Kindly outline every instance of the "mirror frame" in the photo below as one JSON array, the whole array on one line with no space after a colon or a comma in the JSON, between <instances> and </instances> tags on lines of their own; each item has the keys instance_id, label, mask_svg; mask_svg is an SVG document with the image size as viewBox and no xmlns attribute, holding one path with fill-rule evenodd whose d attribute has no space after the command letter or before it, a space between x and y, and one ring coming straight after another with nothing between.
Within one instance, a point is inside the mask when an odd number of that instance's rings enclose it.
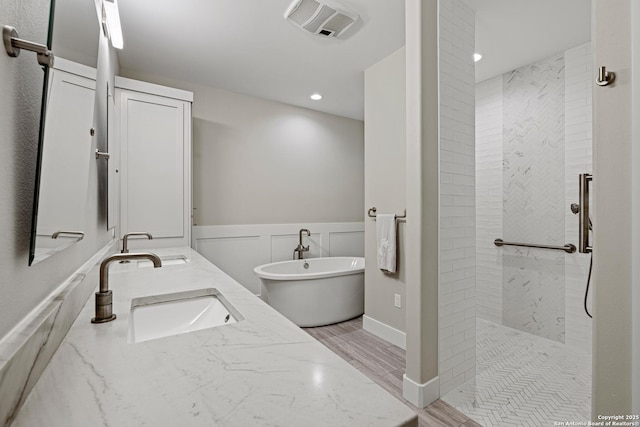
<instances>
[{"instance_id":1,"label":"mirror frame","mask_svg":"<svg viewBox=\"0 0 640 427\"><path fill-rule=\"evenodd\" d=\"M35 258L38 210L39 206L40 184L42 172L42 160L44 152L44 138L48 95L50 72L50 67L43 64L44 77L42 87L42 98L40 112L40 119L38 137L38 145L36 163L32 216L28 265L31 266ZM50 0L50 6L46 46L51 51L54 24L56 0Z\"/></svg>"},{"instance_id":2,"label":"mirror frame","mask_svg":"<svg viewBox=\"0 0 640 427\"><path fill-rule=\"evenodd\" d=\"M90 44L85 43L78 45L74 44L74 37L78 37L72 33L70 39L59 32L69 27L58 22L58 33L56 33L56 15L60 19L74 18L73 9L75 3L61 4L59 0L50 0L50 9L46 45L50 51L55 47L63 56L65 52L74 59L70 62L96 69L95 95L93 103L93 116L91 127L95 129L92 137L90 154L96 147L105 152L104 131L106 117L101 118L100 114L105 111L103 106L99 107L100 81L100 58L103 45L101 38L104 32L94 2L89 6L91 10L91 22L85 22L88 17L88 7L81 15L82 20L79 26L83 34L90 29L98 35L93 53L96 64L90 65L82 59L75 58L74 53L86 55ZM41 200L41 196L45 195L42 188L42 180L47 178L42 175L46 173L45 144L47 123L52 124L47 121L47 113L52 93L55 64L56 59L63 60L66 56L55 57L57 52L53 50L54 60L52 67L44 66L44 76L39 128L37 154L35 168L35 185L34 185L28 261L29 266L68 248L82 240L85 235L67 241L49 249L43 249L42 254L37 245L38 238L42 239L42 235L38 237L38 219L43 220L45 206ZM98 210L99 224L106 223L106 203L99 194L106 194L106 165L102 166L99 160L97 164L98 175L97 188L99 206ZM56 46L54 35L61 40ZM55 145L47 144L50 151ZM83 38L83 40L94 40L92 34L91 39ZM86 229L87 225L92 228L88 223L81 228ZM93 154L87 161L92 162ZM63 65L62 70L68 72ZM77 2L87 0L73 0ZM96 167L91 164L90 169Z\"/></svg>"}]
</instances>

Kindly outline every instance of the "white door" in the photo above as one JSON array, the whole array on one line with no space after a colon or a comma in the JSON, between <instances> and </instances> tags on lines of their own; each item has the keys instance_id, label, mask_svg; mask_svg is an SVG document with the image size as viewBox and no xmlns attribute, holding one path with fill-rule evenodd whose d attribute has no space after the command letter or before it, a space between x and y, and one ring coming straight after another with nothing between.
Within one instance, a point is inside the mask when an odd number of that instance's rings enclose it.
<instances>
[{"instance_id":1,"label":"white door","mask_svg":"<svg viewBox=\"0 0 640 427\"><path fill-rule=\"evenodd\" d=\"M92 126L95 95L95 81L81 76L54 69L52 69L48 97L41 170L37 231L37 235L50 237L56 231L85 231L85 214L91 158L91 139L90 130Z\"/></svg>"},{"instance_id":2,"label":"white door","mask_svg":"<svg viewBox=\"0 0 640 427\"><path fill-rule=\"evenodd\" d=\"M153 236L153 241L131 239L130 247L149 247L190 246L190 103L170 98L132 91L119 90L121 111L121 209L122 233L135 232L150 232Z\"/></svg>"}]
</instances>

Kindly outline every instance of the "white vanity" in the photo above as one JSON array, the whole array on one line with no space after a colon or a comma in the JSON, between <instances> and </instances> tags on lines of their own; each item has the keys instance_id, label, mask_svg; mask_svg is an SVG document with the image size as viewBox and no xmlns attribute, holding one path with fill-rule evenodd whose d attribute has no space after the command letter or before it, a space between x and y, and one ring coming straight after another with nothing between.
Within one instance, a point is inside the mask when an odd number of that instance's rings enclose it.
<instances>
[{"instance_id":1,"label":"white vanity","mask_svg":"<svg viewBox=\"0 0 640 427\"><path fill-rule=\"evenodd\" d=\"M109 273L110 288L113 292L113 310L118 319L104 324L91 324L94 314L94 296L89 298L15 419L13 427L53 426L82 427L89 425L135 426L145 425L168 426L418 426L417 416L414 412L191 249L187 248L154 249L161 258L185 262L169 262L161 268L150 268L144 263L112 264ZM146 297L212 289L223 299L236 321L228 324L136 343L129 339L132 301ZM210 295L210 291L199 291L198 295ZM95 274L89 274L87 280L95 280Z\"/></svg>"}]
</instances>

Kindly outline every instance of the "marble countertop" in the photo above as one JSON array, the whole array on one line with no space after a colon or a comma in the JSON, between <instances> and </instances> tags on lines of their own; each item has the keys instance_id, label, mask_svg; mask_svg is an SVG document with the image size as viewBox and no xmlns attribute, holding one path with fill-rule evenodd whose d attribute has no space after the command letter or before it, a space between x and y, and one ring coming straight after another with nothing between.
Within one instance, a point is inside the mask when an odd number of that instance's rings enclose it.
<instances>
[{"instance_id":1,"label":"marble countertop","mask_svg":"<svg viewBox=\"0 0 640 427\"><path fill-rule=\"evenodd\" d=\"M117 320L103 324L93 324L89 321L94 315L94 296L88 300L11 426L82 426L94 425L115 426L366 426L417 426L417 415L410 409L191 249L154 249L159 256L186 255L190 261L186 264L165 266L161 268L138 268L136 263L112 265L108 276ZM133 344L127 342L131 302L132 298L203 288L217 288L244 317L239 323Z\"/></svg>"}]
</instances>

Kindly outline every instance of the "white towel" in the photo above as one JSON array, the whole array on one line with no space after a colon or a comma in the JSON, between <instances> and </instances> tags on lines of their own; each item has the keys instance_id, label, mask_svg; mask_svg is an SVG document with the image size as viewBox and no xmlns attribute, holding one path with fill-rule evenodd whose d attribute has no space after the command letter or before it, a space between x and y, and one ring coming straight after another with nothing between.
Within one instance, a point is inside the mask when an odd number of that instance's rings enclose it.
<instances>
[{"instance_id":1,"label":"white towel","mask_svg":"<svg viewBox=\"0 0 640 427\"><path fill-rule=\"evenodd\" d=\"M377 265L383 272L394 273L396 272L396 220L394 214L377 214L376 219L377 245Z\"/></svg>"}]
</instances>

